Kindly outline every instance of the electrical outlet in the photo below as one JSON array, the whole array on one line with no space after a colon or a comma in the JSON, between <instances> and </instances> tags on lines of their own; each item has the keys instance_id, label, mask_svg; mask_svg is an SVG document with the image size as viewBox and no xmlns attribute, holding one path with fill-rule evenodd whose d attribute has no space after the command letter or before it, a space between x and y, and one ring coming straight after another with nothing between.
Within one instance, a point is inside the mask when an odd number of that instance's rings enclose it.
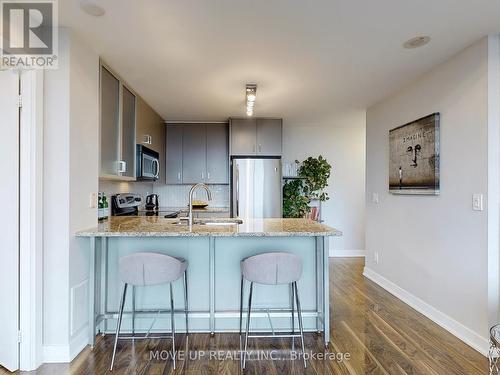
<instances>
[{"instance_id":1,"label":"electrical outlet","mask_svg":"<svg viewBox=\"0 0 500 375\"><path fill-rule=\"evenodd\" d=\"M97 207L97 193L93 192L90 194L89 201L89 208L93 209Z\"/></svg>"},{"instance_id":2,"label":"electrical outlet","mask_svg":"<svg viewBox=\"0 0 500 375\"><path fill-rule=\"evenodd\" d=\"M483 194L479 194L475 193L477 194L473 194L472 199L472 209L476 211L483 211Z\"/></svg>"},{"instance_id":3,"label":"electrical outlet","mask_svg":"<svg viewBox=\"0 0 500 375\"><path fill-rule=\"evenodd\" d=\"M377 265L379 262L379 254L378 252L374 252L374 261Z\"/></svg>"},{"instance_id":4,"label":"electrical outlet","mask_svg":"<svg viewBox=\"0 0 500 375\"><path fill-rule=\"evenodd\" d=\"M372 203L377 204L379 203L379 194L377 193L372 193Z\"/></svg>"}]
</instances>

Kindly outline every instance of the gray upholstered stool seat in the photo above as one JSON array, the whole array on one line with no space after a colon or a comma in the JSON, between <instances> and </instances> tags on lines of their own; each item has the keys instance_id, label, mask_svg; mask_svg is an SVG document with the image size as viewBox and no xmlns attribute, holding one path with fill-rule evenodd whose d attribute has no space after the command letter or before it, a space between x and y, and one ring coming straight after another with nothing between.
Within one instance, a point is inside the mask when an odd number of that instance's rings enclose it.
<instances>
[{"instance_id":1,"label":"gray upholstered stool seat","mask_svg":"<svg viewBox=\"0 0 500 375\"><path fill-rule=\"evenodd\" d=\"M184 258L170 256L163 253L149 252L138 252L120 258L119 263L119 276L124 283L115 338L110 370L113 370L114 363L118 339L123 337L119 337L127 289L128 285L132 286L132 336L125 338L140 339L148 338L149 332L143 337L135 337L135 287L141 287L162 284L169 284L170 292L170 306L171 336L154 337L157 338L168 338L172 339L173 363L174 370L176 361L175 354L175 336L174 307L172 283L184 276L184 310L186 323L186 336L188 333L188 302L187 273L188 263Z\"/></svg>"},{"instance_id":2,"label":"gray upholstered stool seat","mask_svg":"<svg viewBox=\"0 0 500 375\"><path fill-rule=\"evenodd\" d=\"M137 286L146 286L169 283L177 280L182 277L189 263L184 259L173 257L165 254L152 252L141 252L130 254L119 259L119 274L122 281L130 285Z\"/></svg>"},{"instance_id":3,"label":"gray upholstered stool seat","mask_svg":"<svg viewBox=\"0 0 500 375\"><path fill-rule=\"evenodd\" d=\"M303 263L302 258L294 254L283 252L270 252L248 257L241 261L241 268L243 277L248 281L263 284L271 285L288 284L299 280L302 274Z\"/></svg>"},{"instance_id":4,"label":"gray upholstered stool seat","mask_svg":"<svg viewBox=\"0 0 500 375\"><path fill-rule=\"evenodd\" d=\"M304 347L302 315L298 293L297 282L302 276L303 262L302 258L294 254L285 252L270 252L256 255L243 259L240 264L241 270L240 309L240 351L242 344L243 297L244 280L250 281L250 285L243 355L241 361L241 367L245 369L248 343L248 338L268 337L283 338L292 338L292 350L294 350L294 339L300 337L301 341L302 353L305 368L306 366L306 360L304 354ZM249 335L250 323L250 318L252 307L252 298L254 283L258 284L271 285L289 284L291 293L291 309L279 309L283 311L291 312L292 326L292 334L275 334L272 324L269 309L263 309L267 311L272 332L272 335ZM300 334L295 334L294 323L294 295L296 300Z\"/></svg>"}]
</instances>

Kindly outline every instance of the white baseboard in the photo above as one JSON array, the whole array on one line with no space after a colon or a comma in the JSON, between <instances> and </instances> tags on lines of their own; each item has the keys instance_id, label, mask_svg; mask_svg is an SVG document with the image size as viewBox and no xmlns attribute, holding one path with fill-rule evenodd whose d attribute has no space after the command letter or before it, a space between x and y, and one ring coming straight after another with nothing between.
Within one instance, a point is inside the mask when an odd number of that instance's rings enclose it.
<instances>
[{"instance_id":1,"label":"white baseboard","mask_svg":"<svg viewBox=\"0 0 500 375\"><path fill-rule=\"evenodd\" d=\"M365 250L341 250L330 248L329 251L329 257L365 257Z\"/></svg>"},{"instance_id":2,"label":"white baseboard","mask_svg":"<svg viewBox=\"0 0 500 375\"><path fill-rule=\"evenodd\" d=\"M68 363L72 361L88 344L89 340L88 335L88 325L80 330L77 334L72 337L69 346L50 346L52 345L43 346L43 363Z\"/></svg>"},{"instance_id":3,"label":"white baseboard","mask_svg":"<svg viewBox=\"0 0 500 375\"><path fill-rule=\"evenodd\" d=\"M43 348L43 363L66 363L70 362L69 357L70 359L70 350L69 346L60 346L44 345Z\"/></svg>"},{"instance_id":4,"label":"white baseboard","mask_svg":"<svg viewBox=\"0 0 500 375\"><path fill-rule=\"evenodd\" d=\"M70 342L70 350L69 354L70 356L69 361L72 361L89 343L89 329L87 323L77 334L73 336Z\"/></svg>"},{"instance_id":5,"label":"white baseboard","mask_svg":"<svg viewBox=\"0 0 500 375\"><path fill-rule=\"evenodd\" d=\"M383 288L387 291L395 296L399 299L430 319L443 328L486 357L489 349L489 343L488 339L483 337L442 312L405 290L395 284L377 273L370 268L364 267L363 275Z\"/></svg>"}]
</instances>

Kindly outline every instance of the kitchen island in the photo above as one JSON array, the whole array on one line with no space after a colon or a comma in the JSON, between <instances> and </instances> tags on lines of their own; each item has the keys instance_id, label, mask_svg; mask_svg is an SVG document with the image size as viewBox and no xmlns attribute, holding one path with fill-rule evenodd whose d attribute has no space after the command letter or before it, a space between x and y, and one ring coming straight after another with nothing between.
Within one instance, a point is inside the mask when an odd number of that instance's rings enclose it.
<instances>
[{"instance_id":1,"label":"kitchen island","mask_svg":"<svg viewBox=\"0 0 500 375\"><path fill-rule=\"evenodd\" d=\"M340 231L308 219L251 219L240 221L229 219L213 219L199 220L191 227L176 219L167 219L160 217L110 217L107 221L92 229L79 232L75 235L82 241L89 241L90 260L89 305L89 339L92 346L97 332L105 333L113 331L116 323L121 283L118 273L118 258L137 251L155 251L188 259L189 328L191 332L235 332L239 331L240 262L243 258L263 252L276 251L287 251L301 256L304 262L303 276L298 284L302 307L305 331L323 331L325 344L329 343L329 302L328 237L342 235ZM270 308L268 312L253 314L251 330L270 330L268 318L272 317L274 331L290 331L292 325L289 313L278 311L290 306L289 287L285 285L275 286L257 286L254 291L254 306ZM135 332L147 331L156 317L155 330L165 331L170 327L168 309L169 299L167 286L160 285L146 288L137 288ZM176 326L180 332L184 329L182 280L174 284ZM122 329L128 331L132 330L131 307L131 298L127 298Z\"/></svg>"}]
</instances>

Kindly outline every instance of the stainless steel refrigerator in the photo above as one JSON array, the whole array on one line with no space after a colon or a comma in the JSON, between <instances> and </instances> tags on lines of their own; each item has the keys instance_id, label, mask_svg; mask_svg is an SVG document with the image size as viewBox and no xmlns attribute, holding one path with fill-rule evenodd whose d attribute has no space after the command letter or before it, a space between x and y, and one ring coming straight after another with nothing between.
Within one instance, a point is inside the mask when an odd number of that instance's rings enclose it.
<instances>
[{"instance_id":1,"label":"stainless steel refrigerator","mask_svg":"<svg viewBox=\"0 0 500 375\"><path fill-rule=\"evenodd\" d=\"M282 217L282 183L281 158L234 158L232 161L232 184L231 188L232 196L231 204L232 212L232 217L249 218L278 218Z\"/></svg>"}]
</instances>

